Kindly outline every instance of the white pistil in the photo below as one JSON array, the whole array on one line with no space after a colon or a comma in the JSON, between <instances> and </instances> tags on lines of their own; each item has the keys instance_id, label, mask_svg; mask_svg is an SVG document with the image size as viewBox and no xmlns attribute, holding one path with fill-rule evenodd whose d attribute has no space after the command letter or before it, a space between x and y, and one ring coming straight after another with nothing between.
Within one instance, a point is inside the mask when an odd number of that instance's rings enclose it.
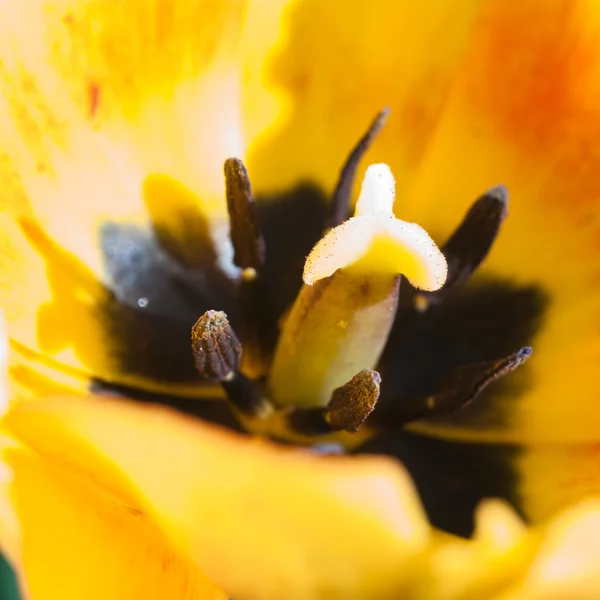
<instances>
[{"instance_id":1,"label":"white pistil","mask_svg":"<svg viewBox=\"0 0 600 600\"><path fill-rule=\"evenodd\" d=\"M439 289L446 281L447 265L444 256L424 229L418 225L397 219L392 212L395 195L395 182L389 167L384 164L375 164L367 169L354 216L330 232L316 244L306 261L302 280L309 286L319 280L332 275L336 270L352 265L361 261L366 269L372 272L403 274L413 286L423 290L432 291Z\"/></svg>"},{"instance_id":2,"label":"white pistil","mask_svg":"<svg viewBox=\"0 0 600 600\"><path fill-rule=\"evenodd\" d=\"M389 168L385 164L371 165L366 173L354 217L329 231L315 246L306 261L303 278L305 283L284 322L272 365L268 386L273 401L280 406L327 406L334 390L345 384L361 371L374 369L381 355L395 318L400 275L404 275L414 286L426 290L438 290L445 281L447 269L445 258L426 232L418 225L396 219L392 211L395 194L395 182Z\"/></svg>"}]
</instances>

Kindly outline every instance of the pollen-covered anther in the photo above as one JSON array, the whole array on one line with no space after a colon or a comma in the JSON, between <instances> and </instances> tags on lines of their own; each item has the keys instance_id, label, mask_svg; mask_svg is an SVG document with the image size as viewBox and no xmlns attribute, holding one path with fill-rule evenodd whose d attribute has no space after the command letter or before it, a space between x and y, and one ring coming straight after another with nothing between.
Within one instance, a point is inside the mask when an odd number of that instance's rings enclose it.
<instances>
[{"instance_id":1,"label":"pollen-covered anther","mask_svg":"<svg viewBox=\"0 0 600 600\"><path fill-rule=\"evenodd\" d=\"M295 431L304 435L323 435L338 431L357 433L375 407L380 394L381 375L375 370L363 369L343 385L333 390L330 401L326 407L298 408L289 412L288 417L289 426Z\"/></svg>"},{"instance_id":2,"label":"pollen-covered anther","mask_svg":"<svg viewBox=\"0 0 600 600\"><path fill-rule=\"evenodd\" d=\"M240 334L244 350L240 370L254 381L262 378L269 370L276 334L275 322L272 318L263 273L266 249L262 233L247 171L242 161L237 158L230 158L225 161L224 168L226 195L230 224L230 237L234 252L233 262L240 270L240 279L238 291L238 300L240 312Z\"/></svg>"},{"instance_id":3,"label":"pollen-covered anther","mask_svg":"<svg viewBox=\"0 0 600 600\"><path fill-rule=\"evenodd\" d=\"M392 212L395 195L395 182L389 167L384 164L374 164L367 169L355 211L355 216L334 228L316 244L307 259L303 275L304 283L312 286L316 281L330 276L339 269L354 266L371 273L402 274L417 288L429 291L440 289L446 280L447 268L445 257L424 229L418 225L397 219Z\"/></svg>"},{"instance_id":4,"label":"pollen-covered anther","mask_svg":"<svg viewBox=\"0 0 600 600\"><path fill-rule=\"evenodd\" d=\"M271 407L254 383L238 371L242 352L242 347L224 312L220 311L208 310L195 324L192 329L192 349L197 369L202 376L219 381L233 407L237 410L249 416L260 417L267 415L271 411Z\"/></svg>"},{"instance_id":5,"label":"pollen-covered anther","mask_svg":"<svg viewBox=\"0 0 600 600\"><path fill-rule=\"evenodd\" d=\"M361 371L348 382L334 391L328 407L326 418L334 430L343 430L353 433L357 432L375 407L380 394L381 375L376 371L366 369Z\"/></svg>"},{"instance_id":6,"label":"pollen-covered anther","mask_svg":"<svg viewBox=\"0 0 600 600\"><path fill-rule=\"evenodd\" d=\"M221 311L209 310L201 316L192 328L192 348L197 370L205 377L222 381L232 376L238 369L242 351L242 347L235 333L231 327L225 313Z\"/></svg>"}]
</instances>

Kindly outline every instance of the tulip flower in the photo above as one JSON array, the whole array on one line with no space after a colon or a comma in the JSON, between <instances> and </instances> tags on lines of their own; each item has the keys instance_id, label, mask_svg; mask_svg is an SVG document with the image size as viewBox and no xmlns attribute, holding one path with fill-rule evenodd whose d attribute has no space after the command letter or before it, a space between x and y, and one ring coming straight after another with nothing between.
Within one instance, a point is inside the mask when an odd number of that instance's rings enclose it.
<instances>
[{"instance_id":1,"label":"tulip flower","mask_svg":"<svg viewBox=\"0 0 600 600\"><path fill-rule=\"evenodd\" d=\"M513 3L467 0L449 3L373 2L155 0L0 0L0 304L6 319L0 435L0 547L17 573L22 595L33 598L234 598L242 600L353 598L494 599L595 598L599 593L600 485L596 467L598 416L595 400L598 211L596 182L598 11L590 0Z\"/></svg>"}]
</instances>

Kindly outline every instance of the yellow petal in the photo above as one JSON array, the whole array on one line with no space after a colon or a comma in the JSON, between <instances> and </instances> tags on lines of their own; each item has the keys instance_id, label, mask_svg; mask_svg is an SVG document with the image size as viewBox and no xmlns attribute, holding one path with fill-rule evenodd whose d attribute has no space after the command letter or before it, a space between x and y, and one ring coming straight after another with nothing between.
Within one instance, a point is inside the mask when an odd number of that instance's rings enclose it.
<instances>
[{"instance_id":1,"label":"yellow petal","mask_svg":"<svg viewBox=\"0 0 600 600\"><path fill-rule=\"evenodd\" d=\"M510 551L520 542L525 532L525 525L510 506L501 501L488 499L480 504L477 508L475 516L475 529L474 538L491 548L498 553Z\"/></svg>"},{"instance_id":2,"label":"yellow petal","mask_svg":"<svg viewBox=\"0 0 600 600\"><path fill-rule=\"evenodd\" d=\"M416 3L409 0L363 2L359 0L337 0L325 3L314 0L293 3L283 15L281 31L275 26L268 27L269 40L279 35L277 47L271 49L264 61L261 74L268 90L282 105L275 124L251 145L248 160L258 194L285 189L308 177L327 191L332 190L340 167L352 147L376 112L388 104L392 107L392 115L366 162L387 162L396 176L400 209L440 116L453 81L455 71L463 56L480 0L461 0L451 3ZM266 122L255 109L249 115ZM362 168L357 176L360 181L364 172ZM249 59L256 62L256 52Z\"/></svg>"},{"instance_id":3,"label":"yellow petal","mask_svg":"<svg viewBox=\"0 0 600 600\"><path fill-rule=\"evenodd\" d=\"M0 226L3 230L0 299L7 313L13 340L80 373L115 379L121 378L101 339L107 324L100 324L99 313L106 312L106 298L123 299L122 281L111 267L107 253L115 242L107 239L106 227L122 227L124 222L151 241L152 248L142 248L164 261L164 248L156 237L157 222L184 240L189 219L167 218L155 207L169 205L173 212L214 210L214 223L220 224L225 208L221 165L226 156L243 154L239 95L240 73L236 48L243 24L244 2L137 0L127 3L27 0L19 3L0 1L0 130L4 149L0 159ZM43 237L55 242L49 253ZM87 337L87 351L81 347L81 337ZM74 327L60 330L69 321Z\"/></svg>"},{"instance_id":4,"label":"yellow petal","mask_svg":"<svg viewBox=\"0 0 600 600\"><path fill-rule=\"evenodd\" d=\"M514 461L514 468L517 478L516 495L522 508L529 520L536 522L544 522L554 515L562 508L573 504L583 499L600 496L600 478L598 474L600 465L600 446L596 443L574 443L572 444L535 444L523 448Z\"/></svg>"},{"instance_id":5,"label":"yellow petal","mask_svg":"<svg viewBox=\"0 0 600 600\"><path fill-rule=\"evenodd\" d=\"M284 590L287 598L396 598L415 573L415 567L428 546L429 532L419 501L407 475L397 464L381 458L318 457L301 451L275 448L269 444L243 439L161 409L151 409L110 401L88 402L57 398L49 403L21 403L5 418L9 431L44 457L78 471L93 472L96 479L110 489L117 489L141 501L143 507L161 524L168 537L208 575L234 597L245 599L265 599L277 597Z\"/></svg>"},{"instance_id":6,"label":"yellow petal","mask_svg":"<svg viewBox=\"0 0 600 600\"><path fill-rule=\"evenodd\" d=\"M595 374L600 353L600 338L597 334L598 308L600 303L598 238L600 224L597 145L600 140L600 123L596 102L600 92L600 9L595 1L538 1L514 4L493 0L484 5L453 92L419 172L418 182L406 203L407 214L444 239L460 219L470 201L494 183L503 182L511 193L510 214L481 275L514 287L516 292L533 290L546 301L546 309L529 317L514 316L518 327L538 333L524 342L533 346L535 355L523 372L522 389L498 397L477 412L466 410L457 420L426 428L432 434L472 439L541 443L597 441L600 430L600 413L597 409L598 379Z\"/></svg>"},{"instance_id":7,"label":"yellow petal","mask_svg":"<svg viewBox=\"0 0 600 600\"><path fill-rule=\"evenodd\" d=\"M127 598L140 597L158 599L168 597L215 600L222 600L227 597L185 558L177 553L126 490L115 486L110 489L89 470L75 471L63 462L53 460L24 446L8 436L3 427L0 433L0 548L9 558L18 574L23 591L32 599ZM0 383L1 413L7 412L7 341L5 327L0 325Z\"/></svg>"},{"instance_id":8,"label":"yellow petal","mask_svg":"<svg viewBox=\"0 0 600 600\"><path fill-rule=\"evenodd\" d=\"M598 575L600 568L600 504L597 499L577 506L565 512L552 522L545 534L543 543L522 584L511 591L499 596L499 600L562 600L567 598L575 600L595 600L600 594L600 582Z\"/></svg>"},{"instance_id":9,"label":"yellow petal","mask_svg":"<svg viewBox=\"0 0 600 600\"><path fill-rule=\"evenodd\" d=\"M139 508L122 497L109 491L88 472L76 472L65 465L10 442L2 438L2 480L0 484L0 544L17 570L22 584L32 600L61 599L117 599L145 598L152 599L177 598L193 600L224 600L227 596L197 570L193 564L174 550L155 525Z\"/></svg>"},{"instance_id":10,"label":"yellow petal","mask_svg":"<svg viewBox=\"0 0 600 600\"><path fill-rule=\"evenodd\" d=\"M423 597L439 600L462 599L478 599L495 597L495 593L510 586L526 572L537 548L537 536L525 530L524 525L509 506L497 500L484 500L477 509L475 515L476 526L472 541L444 540L432 555L431 564L432 572L426 579L422 587L430 592Z\"/></svg>"}]
</instances>

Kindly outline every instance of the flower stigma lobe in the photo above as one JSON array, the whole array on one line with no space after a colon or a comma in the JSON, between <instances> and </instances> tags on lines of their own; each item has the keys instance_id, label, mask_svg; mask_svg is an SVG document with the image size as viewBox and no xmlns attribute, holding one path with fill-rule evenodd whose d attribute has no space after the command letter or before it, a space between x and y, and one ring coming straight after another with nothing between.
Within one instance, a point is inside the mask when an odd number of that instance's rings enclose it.
<instances>
[{"instance_id":1,"label":"flower stigma lobe","mask_svg":"<svg viewBox=\"0 0 600 600\"><path fill-rule=\"evenodd\" d=\"M396 219L392 211L395 195L395 182L389 167L384 164L375 164L367 169L354 216L329 232L316 245L307 258L303 275L304 283L312 286L316 281L330 276L338 269L353 265L374 272L385 272L404 275L415 287L428 291L434 291L441 288L446 280L447 266L444 256L424 229L418 225Z\"/></svg>"},{"instance_id":2,"label":"flower stigma lobe","mask_svg":"<svg viewBox=\"0 0 600 600\"><path fill-rule=\"evenodd\" d=\"M355 211L355 216L366 215L379 212L392 213L393 205L395 198L395 180L387 164L372 164L367 170L356 206Z\"/></svg>"}]
</instances>

